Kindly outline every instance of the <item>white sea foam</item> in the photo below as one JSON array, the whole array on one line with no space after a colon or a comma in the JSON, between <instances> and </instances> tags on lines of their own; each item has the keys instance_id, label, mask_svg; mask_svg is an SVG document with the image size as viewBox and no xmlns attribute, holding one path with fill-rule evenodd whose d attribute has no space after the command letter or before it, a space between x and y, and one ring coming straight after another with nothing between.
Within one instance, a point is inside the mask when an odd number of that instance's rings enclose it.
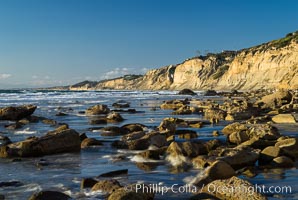
<instances>
[{"instance_id":1,"label":"white sea foam","mask_svg":"<svg viewBox=\"0 0 298 200\"><path fill-rule=\"evenodd\" d=\"M24 130L20 130L15 132L15 134L34 134L38 132L36 131L30 130L30 128L25 128Z\"/></svg>"}]
</instances>

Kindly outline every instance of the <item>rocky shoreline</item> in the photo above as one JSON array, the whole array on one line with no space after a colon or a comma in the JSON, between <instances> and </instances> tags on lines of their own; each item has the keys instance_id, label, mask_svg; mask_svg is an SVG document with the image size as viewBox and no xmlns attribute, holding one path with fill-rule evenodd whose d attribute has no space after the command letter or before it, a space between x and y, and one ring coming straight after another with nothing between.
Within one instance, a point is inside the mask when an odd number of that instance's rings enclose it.
<instances>
[{"instance_id":1,"label":"rocky shoreline","mask_svg":"<svg viewBox=\"0 0 298 200\"><path fill-rule=\"evenodd\" d=\"M204 99L197 98L196 93L188 89L180 91L180 95L193 95L185 99L174 99L166 101L160 105L160 109L172 110L172 114L161 121L159 126L152 130L140 123L126 124L120 127L111 125L125 120L120 113L133 113L138 112L127 102L122 101L113 103L113 109L103 104L99 104L89 107L83 114L92 117L89 124L103 125L101 132L102 136L121 136L120 140L114 140L110 148L141 151L134 156L148 160L162 161L171 166L172 172L181 173L190 169L201 169L200 174L188 184L198 188L191 199L268 199L265 195L256 191L249 195L240 192L232 193L209 192L210 185L233 187L244 185L251 187L251 183L238 176L254 177L261 170L277 168L295 168L298 155L298 138L282 135L275 124L297 124L298 98L298 92L291 90L278 90L274 91L264 90L245 92L239 92L235 90L230 92L219 92L209 90L204 94L209 97ZM47 118L34 116L34 111L38 108L34 105L25 105L14 107L0 108L0 120L8 120L12 122L5 127L9 129L16 129L26 124L40 122L56 126L55 130L46 133L40 137L30 137L22 141L12 143L4 133L0 135L0 159L20 160L24 157L37 157L68 152L78 152L82 149L96 146L101 147L103 141L92 138L88 138L85 134L81 134L67 125ZM117 180L116 175L130 173L126 170L115 171L96 177L87 177L81 180L81 188L93 191L101 191L106 194L106 198L111 200L124 199L154 199L154 195L159 191L142 192L136 191L137 183L126 185ZM208 124L216 126L219 121L225 121L229 123L220 131L213 132L214 139L207 141L201 141L196 132L187 128L194 128L198 130ZM68 199L72 197L57 191L42 191L31 196L31 200L48 198L55 199ZM204 115L205 120L186 120L178 117L192 114ZM139 162L138 164L150 169L151 165L157 164L152 162ZM216 138L220 135L224 135L227 140L221 141ZM9 184L9 182L0 182L0 186L4 184ZM151 187L149 183L141 187ZM60 116L66 113L60 112Z\"/></svg>"}]
</instances>

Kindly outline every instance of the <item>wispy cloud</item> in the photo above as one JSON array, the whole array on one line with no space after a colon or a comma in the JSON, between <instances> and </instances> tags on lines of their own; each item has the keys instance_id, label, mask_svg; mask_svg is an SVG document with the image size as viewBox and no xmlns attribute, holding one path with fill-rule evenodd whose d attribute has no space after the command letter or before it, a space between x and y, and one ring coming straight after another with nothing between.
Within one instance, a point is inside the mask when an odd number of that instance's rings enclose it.
<instances>
[{"instance_id":1,"label":"wispy cloud","mask_svg":"<svg viewBox=\"0 0 298 200\"><path fill-rule=\"evenodd\" d=\"M30 85L32 85L34 87L40 87L53 86L68 85L69 83L69 81L67 80L59 80L51 77L47 75L43 76L33 75L31 78L33 79L30 81Z\"/></svg>"},{"instance_id":2,"label":"wispy cloud","mask_svg":"<svg viewBox=\"0 0 298 200\"><path fill-rule=\"evenodd\" d=\"M129 74L143 74L149 69L145 68L140 69L134 68L129 68L123 67L125 68L116 68L112 70L105 73L98 78L102 80L106 79L110 79L119 77Z\"/></svg>"},{"instance_id":3,"label":"wispy cloud","mask_svg":"<svg viewBox=\"0 0 298 200\"><path fill-rule=\"evenodd\" d=\"M0 74L0 81L2 79L6 79L11 77L13 75L4 73L2 74Z\"/></svg>"}]
</instances>

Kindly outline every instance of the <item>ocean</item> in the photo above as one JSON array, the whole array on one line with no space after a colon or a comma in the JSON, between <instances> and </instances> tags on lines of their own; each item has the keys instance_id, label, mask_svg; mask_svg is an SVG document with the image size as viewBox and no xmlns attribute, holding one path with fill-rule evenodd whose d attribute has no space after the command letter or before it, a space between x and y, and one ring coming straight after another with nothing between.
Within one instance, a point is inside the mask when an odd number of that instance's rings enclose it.
<instances>
[{"instance_id":1,"label":"ocean","mask_svg":"<svg viewBox=\"0 0 298 200\"><path fill-rule=\"evenodd\" d=\"M63 91L11 90L0 90L0 107L13 106L27 104L33 104L38 106L34 115L55 120L59 123L67 123L70 127L80 133L85 133L89 137L103 141L104 145L92 148L84 149L79 153L66 153L33 158L24 158L20 160L0 159L0 182L16 181L20 183L14 186L0 187L0 194L4 195L6 199L26 199L36 192L43 190L52 190L65 192L75 199L104 199L104 195L99 192L92 192L88 189L80 189L80 182L82 178L95 177L103 173L116 170L128 169L128 175L122 175L117 178L121 184L138 183L155 184L169 188L174 185L178 188L188 183L202 171L198 169L191 169L180 173L172 170L171 166L165 161L141 160L135 156L139 151L120 150L111 147L112 142L121 138L121 136L101 136L99 128L107 126L120 126L132 123L140 123L153 130L159 125L163 118L171 116L171 110L163 110L159 108L163 101L173 99L198 98L208 98L201 95L194 97L183 95L177 95L178 91ZM269 186L291 186L291 192L282 194L271 192L266 194L269 199L293 199L298 198L297 182L298 178L298 172L297 167L289 169L273 169L259 172L255 177L251 178L240 176L254 184ZM110 123L106 125L90 125L90 118L83 113L88 107L98 104L105 104L112 109L112 104L120 99L130 103L130 108L136 109L137 113L120 113L125 120L119 123ZM0 134L9 137L12 142L20 141L32 136L43 136L49 131L56 128L52 125L40 123L31 123L17 130L8 130L3 126L12 122L1 120L0 125ZM193 140L207 141L213 139L212 131L216 130L220 131L228 122L221 121L216 125L207 125L199 129L189 128L197 132L198 137ZM165 194L158 193L155 199L185 199L192 196L191 192L186 190L182 192L169 191ZM278 127L283 135L297 135L297 129L286 125ZM189 119L204 120L202 115L198 114L175 116L180 118ZM151 162L150 167L138 164L140 162ZM225 136L221 135L215 139L225 141ZM55 116L60 112L66 113L66 116ZM37 165L42 162L48 163L45 165Z\"/></svg>"}]
</instances>

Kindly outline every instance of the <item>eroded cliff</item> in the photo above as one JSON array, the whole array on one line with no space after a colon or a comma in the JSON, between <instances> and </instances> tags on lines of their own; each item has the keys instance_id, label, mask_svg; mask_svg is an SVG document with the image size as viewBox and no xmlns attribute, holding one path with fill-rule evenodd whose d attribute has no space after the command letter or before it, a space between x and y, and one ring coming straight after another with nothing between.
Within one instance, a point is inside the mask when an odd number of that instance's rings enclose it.
<instances>
[{"instance_id":1,"label":"eroded cliff","mask_svg":"<svg viewBox=\"0 0 298 200\"><path fill-rule=\"evenodd\" d=\"M188 88L196 90L207 89L223 90L240 89L244 90L261 89L272 89L277 88L294 89L298 89L298 32L294 32L289 34L284 38L266 43L258 46L238 51L225 51L221 53L214 54L210 54L189 59L180 64L167 66L158 69L150 70L143 76L124 77L103 81L96 83L92 82L92 84L88 83L70 86L70 90L79 90L121 89L158 90L179 90L184 88Z\"/></svg>"}]
</instances>

